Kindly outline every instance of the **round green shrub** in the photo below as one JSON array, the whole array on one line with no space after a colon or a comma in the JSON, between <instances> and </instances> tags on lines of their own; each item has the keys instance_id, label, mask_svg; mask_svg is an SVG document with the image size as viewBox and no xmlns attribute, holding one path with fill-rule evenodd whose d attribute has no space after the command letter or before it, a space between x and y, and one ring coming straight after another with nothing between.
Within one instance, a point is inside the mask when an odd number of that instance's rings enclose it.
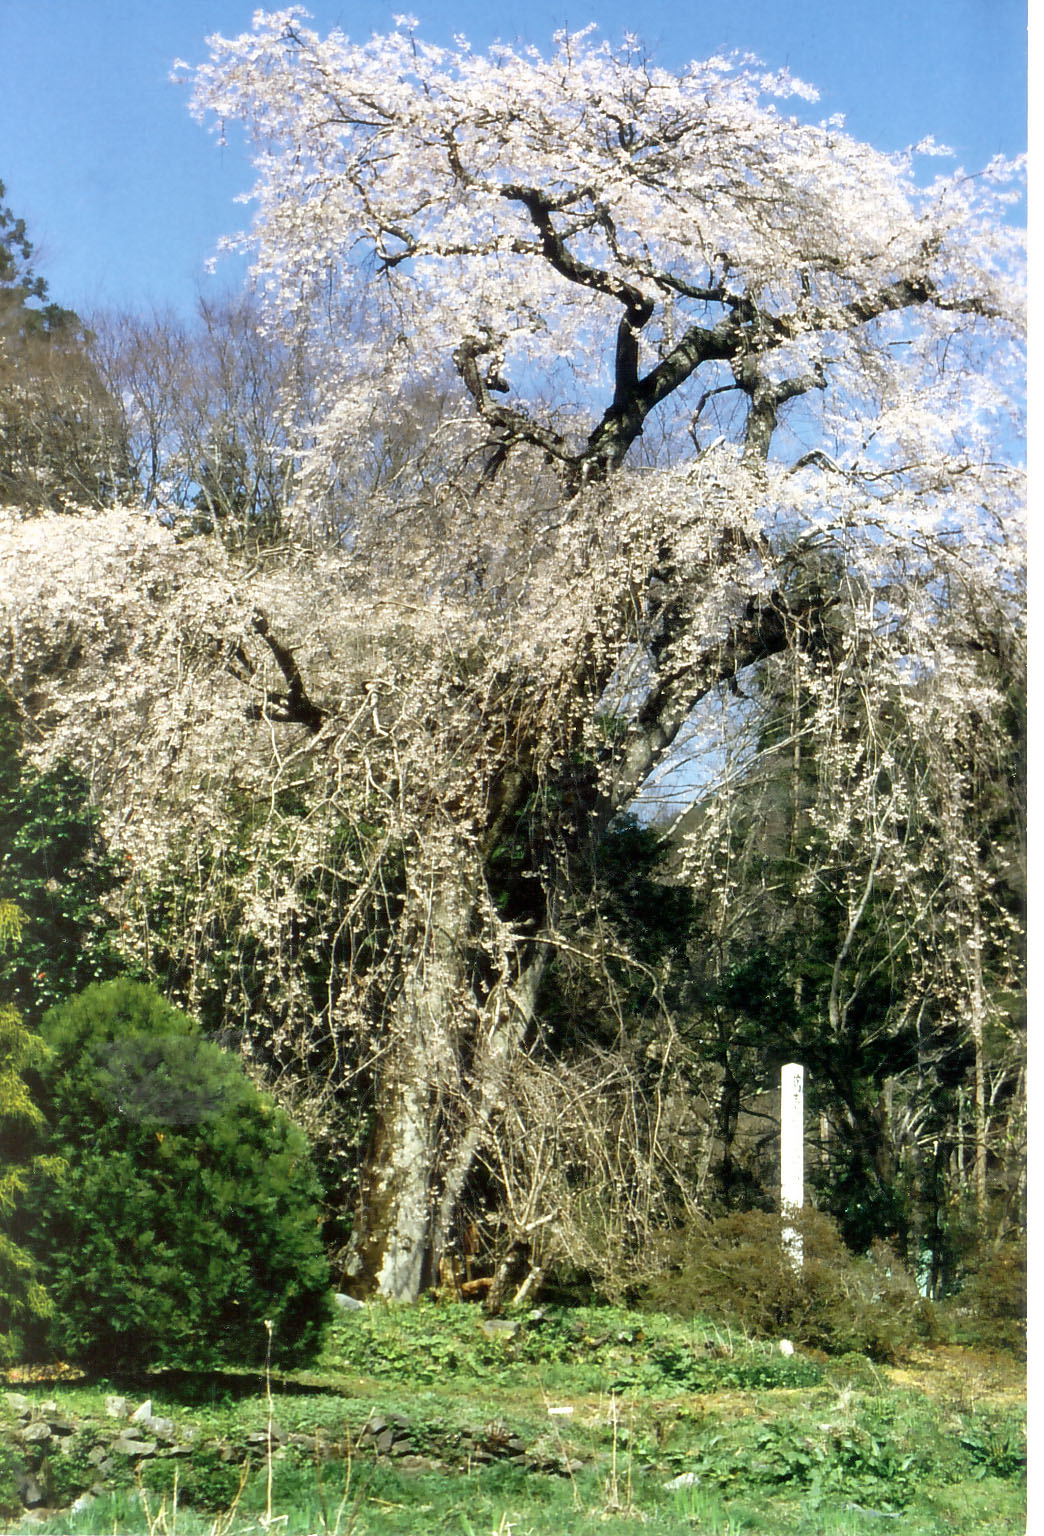
<instances>
[{"instance_id":1,"label":"round green shrub","mask_svg":"<svg viewBox=\"0 0 1044 1536\"><path fill-rule=\"evenodd\" d=\"M237 1060L201 1037L197 1023L168 1004L152 987L125 978L94 985L44 1016L41 1032L52 1049L35 1095L47 1123L47 1150L66 1160L61 1177L36 1181L27 1200L26 1240L36 1257L54 1308L45 1343L67 1358L107 1369L151 1366L207 1367L221 1363L260 1364L266 1357L271 1323L271 1359L274 1364L300 1364L316 1354L329 1302L330 1275L319 1237L319 1187L304 1134L250 1082Z\"/></svg>"}]
</instances>

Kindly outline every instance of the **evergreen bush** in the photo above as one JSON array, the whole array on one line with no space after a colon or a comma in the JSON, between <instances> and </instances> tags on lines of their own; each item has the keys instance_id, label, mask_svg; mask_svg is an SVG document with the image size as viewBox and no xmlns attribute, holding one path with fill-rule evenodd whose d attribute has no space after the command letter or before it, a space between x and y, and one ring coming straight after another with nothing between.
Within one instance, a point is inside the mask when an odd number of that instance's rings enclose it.
<instances>
[{"instance_id":1,"label":"evergreen bush","mask_svg":"<svg viewBox=\"0 0 1044 1536\"><path fill-rule=\"evenodd\" d=\"M330 1276L319 1238L318 1185L305 1135L252 1084L237 1061L200 1035L198 1024L144 984L124 978L93 985L45 1015L41 1030L52 1051L40 1074L37 1099L47 1121L48 1150L66 1159L61 1178L34 1181L25 1233L55 1307L46 1342L67 1358L106 1368L154 1365L193 1367L264 1361L271 1321L273 1363L296 1364L315 1356L328 1303Z\"/></svg>"}]
</instances>

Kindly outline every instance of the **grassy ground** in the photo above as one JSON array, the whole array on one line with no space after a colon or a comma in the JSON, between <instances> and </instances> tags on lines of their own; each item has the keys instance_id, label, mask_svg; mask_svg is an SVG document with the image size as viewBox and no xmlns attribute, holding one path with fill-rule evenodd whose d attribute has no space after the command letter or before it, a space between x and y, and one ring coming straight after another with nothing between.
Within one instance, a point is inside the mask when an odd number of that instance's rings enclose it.
<instances>
[{"instance_id":1,"label":"grassy ground","mask_svg":"<svg viewBox=\"0 0 1044 1536\"><path fill-rule=\"evenodd\" d=\"M374 1308L338 1316L316 1371L272 1382L270 1398L258 1376L152 1377L130 1386L197 1440L192 1457L125 1465L119 1486L77 1514L44 1512L6 1527L43 1536L238 1536L275 1529L289 1536L417 1536L443 1532L466 1536L606 1536L624 1532L792 1533L796 1536L860 1536L892 1530L911 1536L1025 1532L1024 1373L1010 1357L957 1348L926 1350L902 1369L875 1366L859 1355L828 1361L749 1341L714 1326L607 1308L545 1310L523 1319L517 1331L486 1334L478 1308L424 1304L414 1309ZM126 1382L18 1384L19 1393L45 1395L72 1419L102 1419L106 1393L129 1390ZM73 1449L55 1476L72 1493L80 1449ZM252 1434L251 1462L238 1458ZM272 1456L263 1434L273 1420Z\"/></svg>"}]
</instances>

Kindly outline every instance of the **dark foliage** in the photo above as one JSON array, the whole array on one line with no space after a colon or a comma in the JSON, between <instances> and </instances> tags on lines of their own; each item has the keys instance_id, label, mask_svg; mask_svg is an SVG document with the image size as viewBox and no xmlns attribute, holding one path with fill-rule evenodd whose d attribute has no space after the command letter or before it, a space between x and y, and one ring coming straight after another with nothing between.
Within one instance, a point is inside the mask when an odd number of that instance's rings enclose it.
<instances>
[{"instance_id":1,"label":"dark foliage","mask_svg":"<svg viewBox=\"0 0 1044 1536\"><path fill-rule=\"evenodd\" d=\"M46 1010L95 981L111 978L125 965L118 955L104 909L105 898L121 883L121 864L104 846L85 779L66 764L41 773L27 766L20 755L21 730L9 702L0 695L0 894L17 905L21 916L19 943L0 953L0 991L29 1024L36 1024Z\"/></svg>"},{"instance_id":2,"label":"dark foliage","mask_svg":"<svg viewBox=\"0 0 1044 1536\"><path fill-rule=\"evenodd\" d=\"M187 1366L264 1361L272 1323L272 1360L286 1365L307 1362L319 1345L330 1278L319 1235L318 1187L306 1139L290 1120L252 1085L237 1061L201 1037L196 1022L173 1008L149 986L124 978L91 987L44 1017L43 1032L54 1053L40 1075L36 1096L46 1117L48 1150L67 1159L62 1178L34 1181L27 1203L25 1240L37 1257L56 1311L44 1344L68 1358L111 1369L152 1364Z\"/></svg>"}]
</instances>

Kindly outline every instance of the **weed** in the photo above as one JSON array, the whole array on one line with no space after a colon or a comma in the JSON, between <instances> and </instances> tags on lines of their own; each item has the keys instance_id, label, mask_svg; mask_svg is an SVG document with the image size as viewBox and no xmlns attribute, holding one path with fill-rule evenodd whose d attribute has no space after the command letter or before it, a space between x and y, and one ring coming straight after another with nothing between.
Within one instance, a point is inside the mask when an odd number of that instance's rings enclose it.
<instances>
[{"instance_id":1,"label":"weed","mask_svg":"<svg viewBox=\"0 0 1044 1536\"><path fill-rule=\"evenodd\" d=\"M678 1517L699 1532L701 1536L736 1536L749 1528L740 1513L734 1510L730 1513L718 1491L702 1489L695 1484L676 1491L674 1505Z\"/></svg>"},{"instance_id":2,"label":"weed","mask_svg":"<svg viewBox=\"0 0 1044 1536\"><path fill-rule=\"evenodd\" d=\"M981 1418L967 1427L960 1436L960 1445L969 1455L973 1464L973 1476L977 1478L993 1477L1007 1479L1024 1475L1027 1464L1027 1445L1024 1425L1009 1415L998 1421Z\"/></svg>"},{"instance_id":3,"label":"weed","mask_svg":"<svg viewBox=\"0 0 1044 1536\"><path fill-rule=\"evenodd\" d=\"M19 1477L24 1471L24 1461L19 1452L4 1444L0 1444L0 1518L11 1518L21 1513L23 1506L18 1487Z\"/></svg>"}]
</instances>

